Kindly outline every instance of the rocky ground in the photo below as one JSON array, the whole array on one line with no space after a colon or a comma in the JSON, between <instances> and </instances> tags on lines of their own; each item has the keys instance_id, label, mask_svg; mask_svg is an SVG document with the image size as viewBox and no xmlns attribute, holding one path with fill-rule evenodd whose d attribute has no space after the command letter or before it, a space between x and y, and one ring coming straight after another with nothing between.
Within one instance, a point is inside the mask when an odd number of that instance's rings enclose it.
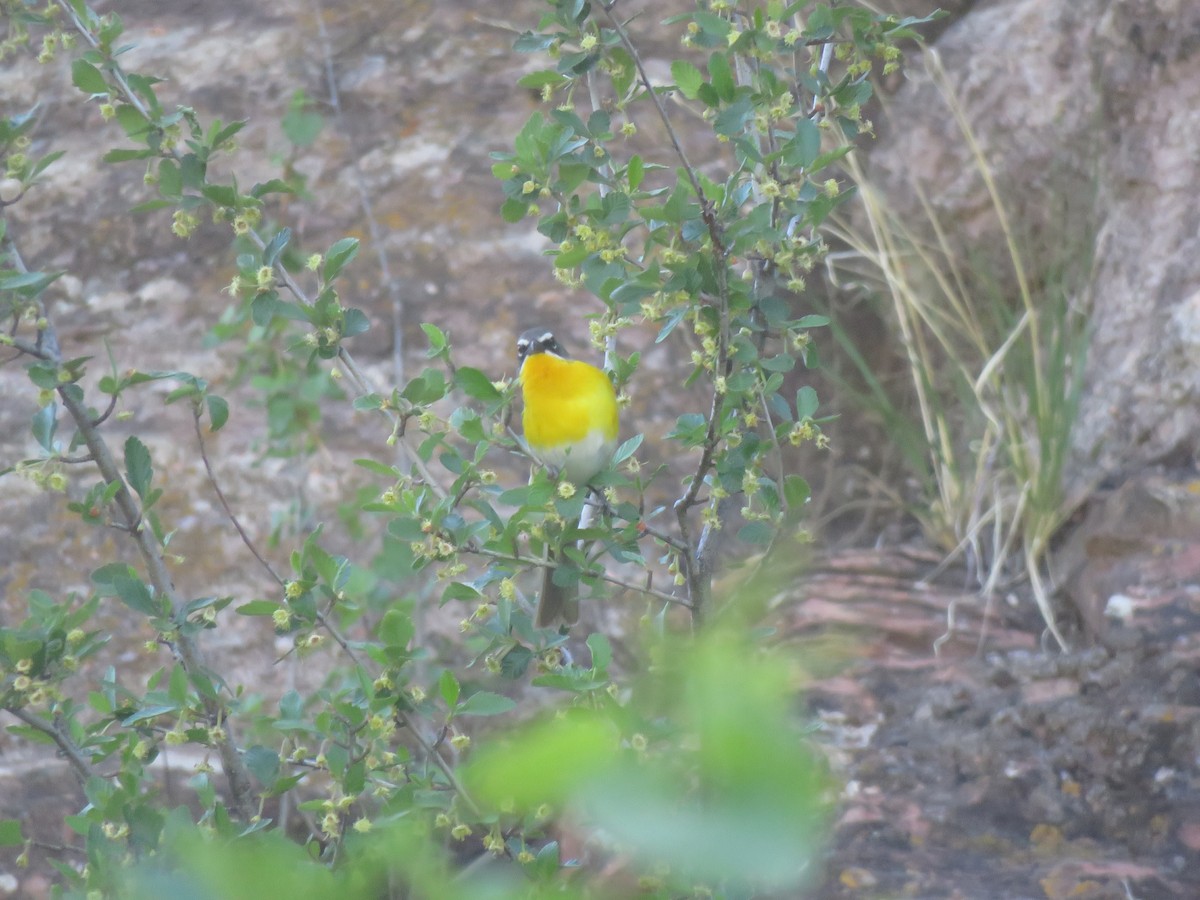
<instances>
[{"instance_id":1,"label":"rocky ground","mask_svg":"<svg viewBox=\"0 0 1200 900\"><path fill-rule=\"evenodd\" d=\"M923 552L859 552L842 554L803 589L806 598L791 608L797 634L837 632L867 651L848 668L813 684L806 699L824 730L848 784L824 883L814 896L824 898L1156 898L1200 896L1200 570L1200 542L1194 539L1126 559L1136 575L1116 597L1124 619L1110 621L1106 643L1064 653L1045 652L1039 620L1001 600L987 614L976 598L960 595L954 586L919 581L936 561ZM936 657L930 647L947 634L946 610L956 605L956 624Z\"/></svg>"}]
</instances>

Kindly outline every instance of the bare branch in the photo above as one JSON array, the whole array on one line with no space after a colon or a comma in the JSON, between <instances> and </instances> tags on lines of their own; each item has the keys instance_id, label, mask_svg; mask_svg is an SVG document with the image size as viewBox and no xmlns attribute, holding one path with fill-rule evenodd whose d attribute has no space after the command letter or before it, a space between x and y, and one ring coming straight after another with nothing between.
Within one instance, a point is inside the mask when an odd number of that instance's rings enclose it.
<instances>
[{"instance_id":1,"label":"bare branch","mask_svg":"<svg viewBox=\"0 0 1200 900\"><path fill-rule=\"evenodd\" d=\"M41 718L20 707L3 707L6 711L27 725L50 737L70 764L75 775L82 785L99 774L85 757L80 749L69 736L55 723Z\"/></svg>"}]
</instances>

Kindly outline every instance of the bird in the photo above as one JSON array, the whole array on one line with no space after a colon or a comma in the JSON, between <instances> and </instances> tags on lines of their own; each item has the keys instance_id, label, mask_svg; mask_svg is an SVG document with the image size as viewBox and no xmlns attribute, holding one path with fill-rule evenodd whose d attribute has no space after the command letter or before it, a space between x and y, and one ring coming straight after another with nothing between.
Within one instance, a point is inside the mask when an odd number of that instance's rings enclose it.
<instances>
[{"instance_id":1,"label":"bird","mask_svg":"<svg viewBox=\"0 0 1200 900\"><path fill-rule=\"evenodd\" d=\"M540 461L563 478L586 490L589 481L609 464L616 447L619 430L618 406L614 386L604 370L585 362L571 359L550 328L539 327L526 330L517 337L518 377L523 399L522 426L526 443ZM578 604L575 586L564 587L553 582L554 565L545 569L535 621L538 627L549 627L560 622L569 626L578 620ZM555 554L550 552L547 559L553 563Z\"/></svg>"}]
</instances>

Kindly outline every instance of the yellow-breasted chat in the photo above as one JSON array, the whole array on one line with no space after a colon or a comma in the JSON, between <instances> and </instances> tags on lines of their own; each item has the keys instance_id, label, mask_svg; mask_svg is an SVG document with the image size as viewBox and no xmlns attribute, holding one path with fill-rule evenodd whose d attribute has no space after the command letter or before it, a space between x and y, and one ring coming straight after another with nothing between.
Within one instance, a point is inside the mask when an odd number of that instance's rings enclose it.
<instances>
[{"instance_id":1,"label":"yellow-breasted chat","mask_svg":"<svg viewBox=\"0 0 1200 900\"><path fill-rule=\"evenodd\" d=\"M618 431L618 412L615 390L607 374L595 366L569 357L550 329L534 328L525 331L517 339L519 375L524 404L522 423L526 442L541 461L580 488L585 490L589 480L610 462L617 443ZM545 571L536 619L538 627L547 627L560 621L571 625L578 619L578 606L575 588L554 584L552 566Z\"/></svg>"}]
</instances>

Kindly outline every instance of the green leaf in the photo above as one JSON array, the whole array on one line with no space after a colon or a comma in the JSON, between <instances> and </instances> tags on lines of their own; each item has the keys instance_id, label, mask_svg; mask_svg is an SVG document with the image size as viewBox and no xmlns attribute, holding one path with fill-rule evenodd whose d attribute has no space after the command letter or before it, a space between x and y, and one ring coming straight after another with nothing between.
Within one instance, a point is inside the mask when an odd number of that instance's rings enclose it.
<instances>
[{"instance_id":1,"label":"green leaf","mask_svg":"<svg viewBox=\"0 0 1200 900\"><path fill-rule=\"evenodd\" d=\"M500 659L500 672L503 677L510 679L517 679L524 675L533 659L534 655L530 649L517 643Z\"/></svg>"},{"instance_id":2,"label":"green leaf","mask_svg":"<svg viewBox=\"0 0 1200 900\"><path fill-rule=\"evenodd\" d=\"M453 672L449 669L445 669L442 674L439 681L439 688L440 694L447 707L453 710L457 703L461 690L460 685Z\"/></svg>"},{"instance_id":3,"label":"green leaf","mask_svg":"<svg viewBox=\"0 0 1200 900\"><path fill-rule=\"evenodd\" d=\"M277 752L261 745L254 745L246 749L243 758L247 767L260 783L268 787L273 784L278 776L280 767L280 760Z\"/></svg>"},{"instance_id":4,"label":"green leaf","mask_svg":"<svg viewBox=\"0 0 1200 900\"><path fill-rule=\"evenodd\" d=\"M704 82L704 76L696 66L685 60L674 60L671 65L671 74L676 85L687 99L696 99L700 87Z\"/></svg>"},{"instance_id":5,"label":"green leaf","mask_svg":"<svg viewBox=\"0 0 1200 900\"><path fill-rule=\"evenodd\" d=\"M165 199L157 198L131 207L129 211L134 214L138 214L155 211L161 209L173 207L173 203Z\"/></svg>"},{"instance_id":6,"label":"green leaf","mask_svg":"<svg viewBox=\"0 0 1200 900\"><path fill-rule=\"evenodd\" d=\"M278 293L274 291L266 291L256 295L251 302L250 312L253 323L260 327L265 327L270 324L281 304Z\"/></svg>"},{"instance_id":7,"label":"green leaf","mask_svg":"<svg viewBox=\"0 0 1200 900\"><path fill-rule=\"evenodd\" d=\"M364 458L353 459L354 464L385 478L394 479L400 478L399 471L396 467L381 463L376 460ZM379 408L377 404L369 408Z\"/></svg>"},{"instance_id":8,"label":"green leaf","mask_svg":"<svg viewBox=\"0 0 1200 900\"><path fill-rule=\"evenodd\" d=\"M713 127L717 134L731 137L742 131L748 120L752 117L754 110L751 100L747 97L743 96L721 111L713 122Z\"/></svg>"},{"instance_id":9,"label":"green leaf","mask_svg":"<svg viewBox=\"0 0 1200 900\"><path fill-rule=\"evenodd\" d=\"M19 291L27 296L35 295L59 277L63 273L49 273L48 272L12 272L0 273L0 290Z\"/></svg>"},{"instance_id":10,"label":"green leaf","mask_svg":"<svg viewBox=\"0 0 1200 900\"><path fill-rule=\"evenodd\" d=\"M485 402L495 402L501 398L501 394L494 386L491 380L485 373L478 369L464 366L456 370L454 377L456 387L472 398Z\"/></svg>"},{"instance_id":11,"label":"green leaf","mask_svg":"<svg viewBox=\"0 0 1200 900\"><path fill-rule=\"evenodd\" d=\"M516 198L508 198L503 203L500 210L502 218L506 223L514 224L524 219L529 209L530 202Z\"/></svg>"},{"instance_id":12,"label":"green leaf","mask_svg":"<svg viewBox=\"0 0 1200 900\"><path fill-rule=\"evenodd\" d=\"M612 659L612 650L610 642L604 634L594 633L587 638L587 645L591 651L592 663L592 668L598 672L606 671Z\"/></svg>"},{"instance_id":13,"label":"green leaf","mask_svg":"<svg viewBox=\"0 0 1200 900\"><path fill-rule=\"evenodd\" d=\"M83 92L90 94L105 94L109 93L110 88L101 72L92 64L81 58L76 58L71 64L72 83Z\"/></svg>"},{"instance_id":14,"label":"green leaf","mask_svg":"<svg viewBox=\"0 0 1200 900\"><path fill-rule=\"evenodd\" d=\"M818 126L808 118L797 118L795 135L784 145L782 153L783 159L786 164L794 168L808 168L819 157L821 142L821 135Z\"/></svg>"},{"instance_id":15,"label":"green leaf","mask_svg":"<svg viewBox=\"0 0 1200 900\"><path fill-rule=\"evenodd\" d=\"M209 394L205 398L208 409L210 421L210 431L215 432L220 430L228 420L229 414L229 404L222 396Z\"/></svg>"},{"instance_id":16,"label":"green leaf","mask_svg":"<svg viewBox=\"0 0 1200 900\"><path fill-rule=\"evenodd\" d=\"M786 475L783 482L783 495L789 511L796 512L806 503L811 495L811 488L805 479L797 475Z\"/></svg>"},{"instance_id":17,"label":"green leaf","mask_svg":"<svg viewBox=\"0 0 1200 900\"><path fill-rule=\"evenodd\" d=\"M182 665L176 665L172 670L168 684L168 695L174 703L181 707L187 702L190 683L187 677L186 671Z\"/></svg>"},{"instance_id":18,"label":"green leaf","mask_svg":"<svg viewBox=\"0 0 1200 900\"><path fill-rule=\"evenodd\" d=\"M335 279L346 265L354 259L360 249L360 241L355 238L343 238L334 243L327 252L322 270L322 278L327 283Z\"/></svg>"},{"instance_id":19,"label":"green leaf","mask_svg":"<svg viewBox=\"0 0 1200 900\"><path fill-rule=\"evenodd\" d=\"M116 591L115 585L117 578L129 578L134 574L132 569L127 563L113 562L105 565L94 570L91 575L92 582L107 596L115 595Z\"/></svg>"},{"instance_id":20,"label":"green leaf","mask_svg":"<svg viewBox=\"0 0 1200 900\"><path fill-rule=\"evenodd\" d=\"M352 337L367 332L370 328L370 322L366 315L360 310L356 308L347 308L344 313L344 319L342 331L344 337Z\"/></svg>"},{"instance_id":21,"label":"green leaf","mask_svg":"<svg viewBox=\"0 0 1200 900\"><path fill-rule=\"evenodd\" d=\"M776 532L775 526L765 521L752 521L743 526L738 532L737 536L739 540L752 544L764 545L769 544Z\"/></svg>"},{"instance_id":22,"label":"green leaf","mask_svg":"<svg viewBox=\"0 0 1200 900\"><path fill-rule=\"evenodd\" d=\"M125 442L124 452L127 481L140 497L145 498L153 475L150 453L142 441L132 434Z\"/></svg>"},{"instance_id":23,"label":"green leaf","mask_svg":"<svg viewBox=\"0 0 1200 900\"><path fill-rule=\"evenodd\" d=\"M161 611L144 582L140 578L130 575L113 577L112 586L119 599L133 610L151 616L158 615Z\"/></svg>"},{"instance_id":24,"label":"green leaf","mask_svg":"<svg viewBox=\"0 0 1200 900\"><path fill-rule=\"evenodd\" d=\"M356 398L353 402L353 408L358 411L374 411L382 409L383 405L383 401L379 394L373 393L369 393ZM356 460L357 463L361 464L362 460Z\"/></svg>"},{"instance_id":25,"label":"green leaf","mask_svg":"<svg viewBox=\"0 0 1200 900\"><path fill-rule=\"evenodd\" d=\"M626 174L630 191L636 191L642 182L645 170L644 162L641 156L635 154L629 161Z\"/></svg>"},{"instance_id":26,"label":"green leaf","mask_svg":"<svg viewBox=\"0 0 1200 900\"><path fill-rule=\"evenodd\" d=\"M517 85L527 89L539 91L548 84L555 87L567 83L567 79L559 73L553 70L539 70L525 75L518 80Z\"/></svg>"},{"instance_id":27,"label":"green leaf","mask_svg":"<svg viewBox=\"0 0 1200 900\"><path fill-rule=\"evenodd\" d=\"M721 53L713 53L709 60L708 66L712 84L719 98L727 103L732 101L735 93L735 83L731 67L725 55Z\"/></svg>"},{"instance_id":28,"label":"green leaf","mask_svg":"<svg viewBox=\"0 0 1200 900\"><path fill-rule=\"evenodd\" d=\"M388 610L384 615L377 629L378 638L387 646L402 650L407 649L408 645L415 635L415 626L410 615L398 609L393 608Z\"/></svg>"},{"instance_id":29,"label":"green leaf","mask_svg":"<svg viewBox=\"0 0 1200 900\"><path fill-rule=\"evenodd\" d=\"M165 159L160 162L158 170L158 187L161 194L168 198L177 198L181 196L183 184L182 173L177 163L172 159Z\"/></svg>"},{"instance_id":30,"label":"green leaf","mask_svg":"<svg viewBox=\"0 0 1200 900\"><path fill-rule=\"evenodd\" d=\"M174 713L178 711L179 707L173 704L168 705L158 704L144 707L133 714L121 720L121 724L128 727L139 722L151 720L160 716Z\"/></svg>"},{"instance_id":31,"label":"green leaf","mask_svg":"<svg viewBox=\"0 0 1200 900\"><path fill-rule=\"evenodd\" d=\"M500 807L511 805L518 811L531 810L545 803L560 805L582 785L600 780L613 764L617 754L617 735L614 727L597 716L577 710L575 715L560 719L552 719L524 731L516 740L506 743L497 741L481 748L468 765L465 775L469 788L481 801Z\"/></svg>"},{"instance_id":32,"label":"green leaf","mask_svg":"<svg viewBox=\"0 0 1200 900\"><path fill-rule=\"evenodd\" d=\"M148 158L156 155L153 151L147 148L117 148L107 152L102 158L102 161L106 163L118 163L140 159Z\"/></svg>"},{"instance_id":33,"label":"green leaf","mask_svg":"<svg viewBox=\"0 0 1200 900\"><path fill-rule=\"evenodd\" d=\"M810 418L817 412L818 406L818 399L815 389L810 386L806 385L798 389L796 401L797 415L799 420Z\"/></svg>"},{"instance_id":34,"label":"green leaf","mask_svg":"<svg viewBox=\"0 0 1200 900\"><path fill-rule=\"evenodd\" d=\"M445 333L435 325L428 323L422 323L420 327L425 334L430 346L429 356L436 356L448 349L449 345L448 339Z\"/></svg>"},{"instance_id":35,"label":"green leaf","mask_svg":"<svg viewBox=\"0 0 1200 900\"><path fill-rule=\"evenodd\" d=\"M268 616L272 614L282 606L277 601L262 599L250 601L235 608L235 610L238 614L248 616Z\"/></svg>"},{"instance_id":36,"label":"green leaf","mask_svg":"<svg viewBox=\"0 0 1200 900\"><path fill-rule=\"evenodd\" d=\"M801 317L794 324L796 328L805 328L824 327L830 325L830 320L828 316L812 314Z\"/></svg>"},{"instance_id":37,"label":"green leaf","mask_svg":"<svg viewBox=\"0 0 1200 900\"><path fill-rule=\"evenodd\" d=\"M316 139L324 128L325 120L319 113L304 109L290 109L281 120L281 125L285 135L290 142L298 147L306 147L314 143Z\"/></svg>"},{"instance_id":38,"label":"green leaf","mask_svg":"<svg viewBox=\"0 0 1200 900\"><path fill-rule=\"evenodd\" d=\"M263 250L262 259L262 265L270 267L274 266L284 249L290 241L293 232L288 228L284 227L278 231L272 239Z\"/></svg>"},{"instance_id":39,"label":"green leaf","mask_svg":"<svg viewBox=\"0 0 1200 900\"><path fill-rule=\"evenodd\" d=\"M479 691L469 697L455 708L455 716L473 715L478 716L489 716L501 714L509 711L517 706L515 701L502 695L486 691Z\"/></svg>"},{"instance_id":40,"label":"green leaf","mask_svg":"<svg viewBox=\"0 0 1200 900\"><path fill-rule=\"evenodd\" d=\"M618 465L633 455L640 446L645 435L638 434L622 443L615 451L613 457L611 465L615 466Z\"/></svg>"},{"instance_id":41,"label":"green leaf","mask_svg":"<svg viewBox=\"0 0 1200 900\"><path fill-rule=\"evenodd\" d=\"M250 196L259 199L268 194L273 193L295 194L295 190L293 186L287 182L280 179L269 179L267 182L257 183L250 190Z\"/></svg>"},{"instance_id":42,"label":"green leaf","mask_svg":"<svg viewBox=\"0 0 1200 900\"><path fill-rule=\"evenodd\" d=\"M38 411L32 419L32 432L39 445L49 453L54 453L54 437L57 426L57 404L52 401Z\"/></svg>"},{"instance_id":43,"label":"green leaf","mask_svg":"<svg viewBox=\"0 0 1200 900\"><path fill-rule=\"evenodd\" d=\"M146 118L134 106L127 104L120 104L116 110L116 120L130 139L145 139L149 131L150 125Z\"/></svg>"},{"instance_id":44,"label":"green leaf","mask_svg":"<svg viewBox=\"0 0 1200 900\"><path fill-rule=\"evenodd\" d=\"M0 820L0 846L17 846L24 843L24 838L22 834L20 821L15 819Z\"/></svg>"}]
</instances>

